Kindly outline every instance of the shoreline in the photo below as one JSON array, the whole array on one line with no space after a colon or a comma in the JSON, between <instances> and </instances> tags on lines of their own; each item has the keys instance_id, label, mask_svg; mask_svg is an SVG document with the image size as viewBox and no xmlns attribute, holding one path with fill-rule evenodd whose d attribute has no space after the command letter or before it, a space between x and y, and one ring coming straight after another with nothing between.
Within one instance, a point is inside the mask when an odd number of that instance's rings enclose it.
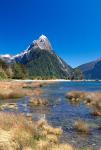
<instances>
[{"instance_id":1,"label":"shoreline","mask_svg":"<svg viewBox=\"0 0 101 150\"><path fill-rule=\"evenodd\" d=\"M101 82L101 80L73 80L59 79L54 79L42 80L34 79L36 80L26 79L6 79L4 80L0 80L0 82L26 82L24 83L31 82L43 82L41 83L46 82L57 82L55 83L60 82Z\"/></svg>"},{"instance_id":2,"label":"shoreline","mask_svg":"<svg viewBox=\"0 0 101 150\"><path fill-rule=\"evenodd\" d=\"M23 82L21 81L28 82L101 82L101 80L71 80L59 79L55 79L51 80L53 79L47 80L36 80L38 79L34 80L27 79L25 80L18 80L14 79L16 80L12 80L10 81ZM4 81L3 79L2 81ZM6 80L5 79L5 81L6 81Z\"/></svg>"}]
</instances>

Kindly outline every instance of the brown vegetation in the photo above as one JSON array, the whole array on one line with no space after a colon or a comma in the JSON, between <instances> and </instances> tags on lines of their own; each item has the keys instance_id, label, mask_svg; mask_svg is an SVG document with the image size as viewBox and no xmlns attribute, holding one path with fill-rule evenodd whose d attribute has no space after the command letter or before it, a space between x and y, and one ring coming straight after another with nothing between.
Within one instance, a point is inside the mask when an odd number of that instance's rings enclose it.
<instances>
[{"instance_id":1,"label":"brown vegetation","mask_svg":"<svg viewBox=\"0 0 101 150\"><path fill-rule=\"evenodd\" d=\"M82 102L86 103L85 104L91 108L92 108L93 112L92 114L96 116L101 116L101 92L83 92L77 91L74 91L67 93L66 97L69 98L70 101L73 102L80 102L78 103Z\"/></svg>"},{"instance_id":2,"label":"brown vegetation","mask_svg":"<svg viewBox=\"0 0 101 150\"><path fill-rule=\"evenodd\" d=\"M20 114L16 114L16 115L8 113L2 113L4 112L0 113L0 149L5 150L5 149L10 150L61 150L61 148L64 150L73 150L73 147L68 144L58 144L58 140L62 132L61 128L54 128L49 125L46 120L42 120L35 122L32 121Z\"/></svg>"},{"instance_id":3,"label":"brown vegetation","mask_svg":"<svg viewBox=\"0 0 101 150\"><path fill-rule=\"evenodd\" d=\"M20 90L22 89L13 89L15 90L11 89L0 89L0 99L15 99L24 97L25 95L23 91Z\"/></svg>"},{"instance_id":4,"label":"brown vegetation","mask_svg":"<svg viewBox=\"0 0 101 150\"><path fill-rule=\"evenodd\" d=\"M23 88L40 88L49 84L53 84L55 82L49 82L51 81L44 82L46 81L42 82L38 81L39 82L35 81L37 82L31 82L30 84L28 83L23 86Z\"/></svg>"},{"instance_id":5,"label":"brown vegetation","mask_svg":"<svg viewBox=\"0 0 101 150\"><path fill-rule=\"evenodd\" d=\"M84 92L78 91L73 91L68 93L67 93L66 97L72 100L73 101L81 101L84 97Z\"/></svg>"},{"instance_id":6,"label":"brown vegetation","mask_svg":"<svg viewBox=\"0 0 101 150\"><path fill-rule=\"evenodd\" d=\"M39 88L37 88L33 90L34 96L39 96L43 94L43 90Z\"/></svg>"},{"instance_id":7,"label":"brown vegetation","mask_svg":"<svg viewBox=\"0 0 101 150\"><path fill-rule=\"evenodd\" d=\"M36 96L40 96L43 92L44 91L40 88L39 87L40 83L34 82L36 83L31 83L19 82L13 81L9 82L5 81L1 81L0 84L0 99L12 99L21 98L27 96L34 96L32 95ZM28 87L26 86L30 87L30 86L35 87L34 91L33 88L25 88L23 87Z\"/></svg>"},{"instance_id":8,"label":"brown vegetation","mask_svg":"<svg viewBox=\"0 0 101 150\"><path fill-rule=\"evenodd\" d=\"M79 121L76 121L74 125L75 129L79 132L88 134L90 130L89 127L88 123L82 120L77 120Z\"/></svg>"},{"instance_id":9,"label":"brown vegetation","mask_svg":"<svg viewBox=\"0 0 101 150\"><path fill-rule=\"evenodd\" d=\"M48 101L45 99L38 97L35 98L33 97L29 99L31 100L29 101L31 106L39 106L42 105L40 106L44 105L48 105Z\"/></svg>"},{"instance_id":10,"label":"brown vegetation","mask_svg":"<svg viewBox=\"0 0 101 150\"><path fill-rule=\"evenodd\" d=\"M0 105L0 110L9 109L17 110L18 108L16 103L8 103Z\"/></svg>"}]
</instances>

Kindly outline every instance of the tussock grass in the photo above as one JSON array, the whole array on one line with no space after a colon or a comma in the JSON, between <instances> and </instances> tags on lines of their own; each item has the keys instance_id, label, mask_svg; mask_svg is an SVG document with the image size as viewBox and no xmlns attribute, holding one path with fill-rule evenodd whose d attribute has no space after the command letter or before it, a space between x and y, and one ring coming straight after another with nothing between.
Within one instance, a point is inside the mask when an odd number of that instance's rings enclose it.
<instances>
[{"instance_id":1,"label":"tussock grass","mask_svg":"<svg viewBox=\"0 0 101 150\"><path fill-rule=\"evenodd\" d=\"M35 125L34 127L32 122L27 120L27 118L26 118L22 115L16 115L8 113L0 113L0 128L2 131L2 136L0 133L0 139L4 138L5 136L5 132L6 134L7 132L8 136L6 135L7 136L6 139L5 138L3 143L3 141L0 141L1 145L3 145L4 144L7 148L8 144L10 145L11 149L12 150L14 149L15 150L22 148L22 149L27 146L33 146L34 142L33 143L33 139L36 139L38 135L37 132L37 128ZM9 144L11 143L12 143L15 145L15 149L12 145ZM4 135L3 133L4 131ZM4 148L3 150L5 150Z\"/></svg>"},{"instance_id":2,"label":"tussock grass","mask_svg":"<svg viewBox=\"0 0 101 150\"><path fill-rule=\"evenodd\" d=\"M0 89L0 99L15 99L24 97L25 95L23 91L16 89L17 90L13 89L15 90L9 89L5 90L1 89L3 90Z\"/></svg>"},{"instance_id":3,"label":"tussock grass","mask_svg":"<svg viewBox=\"0 0 101 150\"><path fill-rule=\"evenodd\" d=\"M9 81L0 81L0 99L14 99L21 98L27 96L41 96L43 93L43 91L41 87L45 86L46 85L51 83L49 82L30 82L32 83L28 82L30 83L25 82Z\"/></svg>"},{"instance_id":4,"label":"tussock grass","mask_svg":"<svg viewBox=\"0 0 101 150\"><path fill-rule=\"evenodd\" d=\"M77 91L74 91L67 93L66 96L71 102L80 102L78 103L82 102L86 104L88 106L93 110L92 114L96 116L101 116L101 92L83 92Z\"/></svg>"},{"instance_id":5,"label":"tussock grass","mask_svg":"<svg viewBox=\"0 0 101 150\"><path fill-rule=\"evenodd\" d=\"M16 103L8 103L0 105L0 110L9 109L17 110L18 108Z\"/></svg>"},{"instance_id":6,"label":"tussock grass","mask_svg":"<svg viewBox=\"0 0 101 150\"><path fill-rule=\"evenodd\" d=\"M63 144L59 145L56 145L51 148L51 150L76 150L76 148L74 148L69 144Z\"/></svg>"},{"instance_id":7,"label":"tussock grass","mask_svg":"<svg viewBox=\"0 0 101 150\"><path fill-rule=\"evenodd\" d=\"M38 97L35 98L31 97L29 102L31 106L37 106L48 105L48 100Z\"/></svg>"},{"instance_id":8,"label":"tussock grass","mask_svg":"<svg viewBox=\"0 0 101 150\"><path fill-rule=\"evenodd\" d=\"M68 92L66 95L66 97L72 100L76 100L74 101L78 100L79 101L83 99L85 95L84 92L78 91L71 91L73 92Z\"/></svg>"},{"instance_id":9,"label":"tussock grass","mask_svg":"<svg viewBox=\"0 0 101 150\"><path fill-rule=\"evenodd\" d=\"M0 82L0 99L14 99L21 98L25 96L25 93L22 89L22 85L23 87L25 83L13 82L14 81L11 82L4 81Z\"/></svg>"},{"instance_id":10,"label":"tussock grass","mask_svg":"<svg viewBox=\"0 0 101 150\"><path fill-rule=\"evenodd\" d=\"M93 101L92 108L93 110L92 115L97 116L101 116L101 101L95 101L94 103Z\"/></svg>"},{"instance_id":11,"label":"tussock grass","mask_svg":"<svg viewBox=\"0 0 101 150\"><path fill-rule=\"evenodd\" d=\"M75 122L74 125L75 129L79 132L87 134L89 134L90 130L88 123L82 120L79 120Z\"/></svg>"},{"instance_id":12,"label":"tussock grass","mask_svg":"<svg viewBox=\"0 0 101 150\"><path fill-rule=\"evenodd\" d=\"M101 101L101 93L99 92L88 92L74 91L70 91L72 92L68 92L66 95L66 97L70 99L71 100L75 100L73 101L79 100L77 101L82 101L87 104L94 104L94 103L99 101L100 103Z\"/></svg>"},{"instance_id":13,"label":"tussock grass","mask_svg":"<svg viewBox=\"0 0 101 150\"><path fill-rule=\"evenodd\" d=\"M32 95L36 96L40 96L43 92L43 90L39 88L35 88L35 90L31 89L23 88L23 87L28 85L28 83L20 82L22 83L18 82L12 82L14 81L10 82L6 82L2 81L4 82L0 82L0 99L17 99L27 96L34 96ZM33 85L37 87L38 86L36 82L35 84Z\"/></svg>"},{"instance_id":14,"label":"tussock grass","mask_svg":"<svg viewBox=\"0 0 101 150\"><path fill-rule=\"evenodd\" d=\"M5 150L5 149L10 150L60 150L61 148L65 150L74 150L71 145L65 144L67 145L61 144L63 145L59 144L58 143L59 138L62 133L62 129L60 128L54 128L48 124L46 120L40 120L36 122L30 120L23 115L21 114L16 114L0 112L0 149Z\"/></svg>"},{"instance_id":15,"label":"tussock grass","mask_svg":"<svg viewBox=\"0 0 101 150\"><path fill-rule=\"evenodd\" d=\"M39 82L35 81L37 82L31 82L29 85L28 83L23 86L23 88L40 88L49 84L53 84L54 82L47 81L46 83L46 81L42 82L38 81Z\"/></svg>"}]
</instances>

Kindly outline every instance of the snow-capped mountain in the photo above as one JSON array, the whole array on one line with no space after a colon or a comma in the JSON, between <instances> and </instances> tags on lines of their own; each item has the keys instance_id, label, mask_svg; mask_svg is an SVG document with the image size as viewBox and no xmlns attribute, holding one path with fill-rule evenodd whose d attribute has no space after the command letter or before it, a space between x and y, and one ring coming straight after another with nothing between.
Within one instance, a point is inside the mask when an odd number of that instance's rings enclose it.
<instances>
[{"instance_id":1,"label":"snow-capped mountain","mask_svg":"<svg viewBox=\"0 0 101 150\"><path fill-rule=\"evenodd\" d=\"M41 35L38 39L39 40L34 40L30 46L24 51L21 53L14 56L6 55L1 55L0 58L6 61L7 62L12 63L16 62L21 64L25 66L26 68L26 69L31 77L36 76L47 77L54 78L52 77L61 78L66 78L70 77L73 72L73 69L68 65L53 51L52 46L50 42L46 36L45 35Z\"/></svg>"},{"instance_id":2,"label":"snow-capped mountain","mask_svg":"<svg viewBox=\"0 0 101 150\"><path fill-rule=\"evenodd\" d=\"M48 39L45 35L41 35L38 40L34 40L32 44L28 47L28 51L29 50L32 48L38 48L46 50L52 50L52 47L50 41Z\"/></svg>"},{"instance_id":3,"label":"snow-capped mountain","mask_svg":"<svg viewBox=\"0 0 101 150\"><path fill-rule=\"evenodd\" d=\"M41 35L38 40L34 40L30 46L28 46L28 48L19 54L13 56L8 54L0 55L0 58L6 61L7 59L7 61L11 61L19 57L21 58L25 55L29 54L31 49L33 48L34 49L40 48L42 50L48 50L48 51L52 50L52 47L50 42L46 36L45 35Z\"/></svg>"},{"instance_id":4,"label":"snow-capped mountain","mask_svg":"<svg viewBox=\"0 0 101 150\"><path fill-rule=\"evenodd\" d=\"M46 36L45 35L41 35L38 39L33 41L31 45L27 46L29 47L21 53L14 56L9 59L12 61L23 62L21 61L25 58L29 60L28 61L31 59L32 59L34 58L30 58L30 53L33 51L38 49L43 50L50 51L48 52L52 53L52 47L50 42Z\"/></svg>"}]
</instances>

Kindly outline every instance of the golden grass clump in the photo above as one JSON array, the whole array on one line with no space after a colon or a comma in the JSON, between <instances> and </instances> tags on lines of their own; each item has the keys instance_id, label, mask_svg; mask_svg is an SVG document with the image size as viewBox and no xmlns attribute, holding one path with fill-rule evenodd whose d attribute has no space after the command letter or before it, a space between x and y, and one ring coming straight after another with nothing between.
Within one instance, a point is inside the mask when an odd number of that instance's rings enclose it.
<instances>
[{"instance_id":1,"label":"golden grass clump","mask_svg":"<svg viewBox=\"0 0 101 150\"><path fill-rule=\"evenodd\" d=\"M97 101L101 102L101 93L99 92L94 92L96 93L92 92L88 92L74 91L70 91L72 92L68 92L66 95L66 97L72 100L77 100L82 101L87 104L90 103L88 104L92 104L96 102Z\"/></svg>"},{"instance_id":2,"label":"golden grass clump","mask_svg":"<svg viewBox=\"0 0 101 150\"><path fill-rule=\"evenodd\" d=\"M63 146L64 148L64 150L67 148L69 149L66 150L74 150L69 148L72 148L72 146L70 147L71 146L68 147L68 144L64 145L58 144L58 142L59 138L62 133L62 129L60 128L54 128L48 124L46 120L40 120L35 122L31 120L28 119L28 118L21 114L16 114L0 112L0 149L5 150L5 149L10 150L48 150L60 150Z\"/></svg>"},{"instance_id":3,"label":"golden grass clump","mask_svg":"<svg viewBox=\"0 0 101 150\"><path fill-rule=\"evenodd\" d=\"M82 133L89 134L90 130L88 123L82 120L79 120L75 122L74 126L77 131Z\"/></svg>"},{"instance_id":4,"label":"golden grass clump","mask_svg":"<svg viewBox=\"0 0 101 150\"><path fill-rule=\"evenodd\" d=\"M50 145L49 141L45 140L40 140L38 141L37 142L37 146L35 150L48 150L50 146Z\"/></svg>"},{"instance_id":5,"label":"golden grass clump","mask_svg":"<svg viewBox=\"0 0 101 150\"><path fill-rule=\"evenodd\" d=\"M68 143L66 144L57 144L59 143L55 144L57 143L52 144L46 141L41 140L39 141L38 141L37 145L37 149L35 150L76 150L76 148L75 148L69 144Z\"/></svg>"},{"instance_id":6,"label":"golden grass clump","mask_svg":"<svg viewBox=\"0 0 101 150\"><path fill-rule=\"evenodd\" d=\"M49 141L49 142L53 143L57 143L58 141L58 137L55 135L53 134L49 134L48 133L47 138Z\"/></svg>"},{"instance_id":7,"label":"golden grass clump","mask_svg":"<svg viewBox=\"0 0 101 150\"><path fill-rule=\"evenodd\" d=\"M0 113L0 129L2 130L2 134L0 134L0 141L1 145L0 145L2 148L4 144L6 148L7 146L7 150L16 150L24 147L33 145L32 140L34 138L37 136L36 132L36 128L37 127L33 126L32 122L28 122L28 120L22 115L16 115L8 113L2 113L4 112ZM6 135L6 139L5 137ZM4 148L3 150L5 150Z\"/></svg>"},{"instance_id":8,"label":"golden grass clump","mask_svg":"<svg viewBox=\"0 0 101 150\"><path fill-rule=\"evenodd\" d=\"M91 106L93 110L92 115L97 116L101 116L101 101L96 101L94 102L93 102L92 106Z\"/></svg>"},{"instance_id":9,"label":"golden grass clump","mask_svg":"<svg viewBox=\"0 0 101 150\"><path fill-rule=\"evenodd\" d=\"M51 148L51 150L77 150L74 148L69 144L58 144L60 145L56 145Z\"/></svg>"},{"instance_id":10,"label":"golden grass clump","mask_svg":"<svg viewBox=\"0 0 101 150\"><path fill-rule=\"evenodd\" d=\"M0 105L0 110L9 109L17 110L18 108L17 104L15 103L8 103Z\"/></svg>"},{"instance_id":11,"label":"golden grass clump","mask_svg":"<svg viewBox=\"0 0 101 150\"><path fill-rule=\"evenodd\" d=\"M0 89L0 99L15 99L24 97L24 92L19 89L20 90L16 89L17 90L13 89L15 90L10 89L4 90L5 89Z\"/></svg>"},{"instance_id":12,"label":"golden grass clump","mask_svg":"<svg viewBox=\"0 0 101 150\"><path fill-rule=\"evenodd\" d=\"M31 100L29 102L31 106L37 106L48 105L48 100L38 97L34 98L33 97L29 99Z\"/></svg>"},{"instance_id":13,"label":"golden grass clump","mask_svg":"<svg viewBox=\"0 0 101 150\"><path fill-rule=\"evenodd\" d=\"M97 116L101 116L101 92L83 92L77 91L73 91L68 93L67 93L66 97L71 101L69 102L81 102L81 101L91 108L93 110L92 115Z\"/></svg>"},{"instance_id":14,"label":"golden grass clump","mask_svg":"<svg viewBox=\"0 0 101 150\"><path fill-rule=\"evenodd\" d=\"M0 129L0 150L17 150L17 146L18 147L14 141L12 140L11 136L11 132L9 131L7 131Z\"/></svg>"},{"instance_id":15,"label":"golden grass clump","mask_svg":"<svg viewBox=\"0 0 101 150\"><path fill-rule=\"evenodd\" d=\"M37 123L38 127L43 129L43 130L47 132L47 134L53 134L59 136L61 135L63 131L62 130L61 128L55 128L49 125L46 120L39 120Z\"/></svg>"},{"instance_id":16,"label":"golden grass clump","mask_svg":"<svg viewBox=\"0 0 101 150\"><path fill-rule=\"evenodd\" d=\"M66 94L66 98L70 99L72 103L73 102L79 102L83 99L85 94L83 93L85 92L77 91L71 91L73 92L69 92Z\"/></svg>"},{"instance_id":17,"label":"golden grass clump","mask_svg":"<svg viewBox=\"0 0 101 150\"><path fill-rule=\"evenodd\" d=\"M27 83L23 81L19 82L11 80L12 81L0 81L0 89L2 89L6 90L10 89L14 90L15 89L19 89L20 87L20 89L24 87L25 85L26 87L28 83Z\"/></svg>"},{"instance_id":18,"label":"golden grass clump","mask_svg":"<svg viewBox=\"0 0 101 150\"><path fill-rule=\"evenodd\" d=\"M62 133L62 129L60 128L54 128L47 124L45 124L44 126L43 124L43 128L46 132L47 131L48 134L52 134L60 136Z\"/></svg>"},{"instance_id":19,"label":"golden grass clump","mask_svg":"<svg viewBox=\"0 0 101 150\"><path fill-rule=\"evenodd\" d=\"M41 89L39 85L40 85L40 82L35 82L29 83L21 82L13 81L9 82L5 81L5 82L3 81L1 82L0 83L0 99L17 99L27 96L41 96L39 95L43 94L43 90ZM29 87L31 86L32 88L23 88L25 87ZM35 89L33 89L34 86Z\"/></svg>"}]
</instances>

